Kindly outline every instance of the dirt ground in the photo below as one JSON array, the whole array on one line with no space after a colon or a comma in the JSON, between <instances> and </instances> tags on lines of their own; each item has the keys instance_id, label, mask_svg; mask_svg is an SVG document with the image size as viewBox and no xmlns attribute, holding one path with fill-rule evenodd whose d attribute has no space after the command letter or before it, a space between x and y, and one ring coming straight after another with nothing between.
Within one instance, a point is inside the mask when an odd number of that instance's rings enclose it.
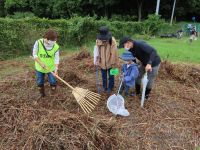
<instances>
[{"instance_id":1,"label":"dirt ground","mask_svg":"<svg viewBox=\"0 0 200 150\"><path fill-rule=\"evenodd\" d=\"M144 108L140 108L140 101L138 97L126 97L126 106L130 113L130 117L113 116L108 110L106 106L108 95L103 93L101 100L93 112L89 115L85 115L78 105L73 96L70 89L58 81L57 94L52 97L48 83L45 85L47 97L40 99L35 80L34 70L31 63L23 62L11 63L5 63L1 62L1 70L11 67L20 69L21 71L0 79L0 149L5 150L14 150L18 149L31 150L50 150L56 149L60 150L77 149L91 150L95 149L108 150L115 149L126 150L186 150L192 150L200 148L200 68L197 66L174 64L167 62L162 63L158 77L150 99L146 102ZM86 51L62 59L59 75L73 86L81 87L96 92L96 88L95 71L92 58ZM116 77L116 91L118 84L118 77Z\"/></svg>"}]
</instances>

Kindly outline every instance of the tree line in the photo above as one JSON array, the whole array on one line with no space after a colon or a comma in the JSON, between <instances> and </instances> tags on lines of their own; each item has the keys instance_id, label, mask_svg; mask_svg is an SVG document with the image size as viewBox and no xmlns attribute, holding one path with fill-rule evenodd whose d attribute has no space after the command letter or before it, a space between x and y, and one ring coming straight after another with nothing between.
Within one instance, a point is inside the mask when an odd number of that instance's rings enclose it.
<instances>
[{"instance_id":1,"label":"tree line","mask_svg":"<svg viewBox=\"0 0 200 150\"><path fill-rule=\"evenodd\" d=\"M81 16L97 16L98 18L105 17L109 19L114 17L118 17L124 19L130 19L135 21L138 20L146 19L149 14L155 13L157 0L99 0L0 0L0 17L12 16L18 14L24 14L28 16L36 16L36 17L56 19L61 18L70 18L76 15ZM200 0L177 0L176 4L175 13L174 15L176 20L186 21L190 20L194 16L200 16ZM160 5L159 14L165 19L170 19L174 0L160 0Z\"/></svg>"}]
</instances>

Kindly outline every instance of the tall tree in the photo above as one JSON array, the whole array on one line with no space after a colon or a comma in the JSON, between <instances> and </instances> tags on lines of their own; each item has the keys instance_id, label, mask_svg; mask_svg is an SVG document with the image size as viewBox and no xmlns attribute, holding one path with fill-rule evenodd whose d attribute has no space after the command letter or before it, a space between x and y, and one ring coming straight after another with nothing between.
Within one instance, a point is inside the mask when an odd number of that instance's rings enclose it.
<instances>
[{"instance_id":1,"label":"tall tree","mask_svg":"<svg viewBox=\"0 0 200 150\"><path fill-rule=\"evenodd\" d=\"M13 13L18 11L22 12L30 10L29 0L5 0L5 5L4 5L6 10L9 14L13 14Z\"/></svg>"},{"instance_id":2,"label":"tall tree","mask_svg":"<svg viewBox=\"0 0 200 150\"><path fill-rule=\"evenodd\" d=\"M0 17L4 17L5 15L5 10L4 5L5 1L4 0L0 0Z\"/></svg>"},{"instance_id":3,"label":"tall tree","mask_svg":"<svg viewBox=\"0 0 200 150\"><path fill-rule=\"evenodd\" d=\"M90 5L91 4L97 8L97 11L100 11L100 14L102 14L106 17L110 18L112 16L112 12L111 10L114 5L118 4L120 0L89 0ZM101 12L102 10L103 12L103 13Z\"/></svg>"},{"instance_id":4,"label":"tall tree","mask_svg":"<svg viewBox=\"0 0 200 150\"><path fill-rule=\"evenodd\" d=\"M133 16L138 16L138 21L144 18L145 19L150 14L156 13L155 12L156 1L160 5L159 14L161 14L164 19L170 19L171 15L169 12L171 12L174 0L133 0L129 1L121 0L0 0L0 16L5 16L8 14L13 14L16 12L33 12L36 16L50 18L70 18L73 14L77 14L83 16L88 15L92 15L96 14L99 18L105 16L111 18L113 13L122 17L126 15ZM174 16L178 20L189 20L192 16L200 16L200 0L184 0L176 2L176 7ZM158 14L158 8L157 11Z\"/></svg>"},{"instance_id":5,"label":"tall tree","mask_svg":"<svg viewBox=\"0 0 200 150\"><path fill-rule=\"evenodd\" d=\"M65 18L69 18L74 14L82 14L80 13L81 11L80 7L81 1L81 0L55 0L53 6L53 15L57 17Z\"/></svg>"},{"instance_id":6,"label":"tall tree","mask_svg":"<svg viewBox=\"0 0 200 150\"><path fill-rule=\"evenodd\" d=\"M37 16L42 17L52 18L53 14L52 12L53 10L53 5L54 1L50 0L52 1L46 0L30 0L30 5L34 14Z\"/></svg>"},{"instance_id":7,"label":"tall tree","mask_svg":"<svg viewBox=\"0 0 200 150\"><path fill-rule=\"evenodd\" d=\"M200 13L200 0L187 0L187 4L188 4L190 9L189 10L190 13L197 13L197 11L199 15Z\"/></svg>"}]
</instances>

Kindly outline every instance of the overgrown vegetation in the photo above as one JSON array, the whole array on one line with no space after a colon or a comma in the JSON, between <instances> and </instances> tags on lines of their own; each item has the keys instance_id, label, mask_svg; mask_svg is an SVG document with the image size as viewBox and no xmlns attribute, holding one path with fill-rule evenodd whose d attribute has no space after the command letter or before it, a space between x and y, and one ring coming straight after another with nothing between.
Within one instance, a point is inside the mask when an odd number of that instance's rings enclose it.
<instances>
[{"instance_id":1,"label":"overgrown vegetation","mask_svg":"<svg viewBox=\"0 0 200 150\"><path fill-rule=\"evenodd\" d=\"M17 12L20 13L29 12L33 13L35 16L43 18L43 17L48 18L70 18L76 15L86 16L88 15L92 16L96 15L100 18L101 17L116 18L116 14L118 16L117 19L123 18L124 16L128 15L137 17L130 17L131 21L136 20L142 20L146 19L149 14L155 13L156 4L156 0L147 0L149 1L141 0L134 0L130 1L118 0L63 0L50 0L52 1L44 0L0 0L0 17L9 16L14 14ZM200 0L188 0L180 1L176 0L175 18L178 20L191 20L192 16L199 16L200 14L199 7L200 9ZM164 19L170 19L171 15L172 8L174 0L161 0L160 3L160 13ZM19 14L15 14L17 15L19 18ZM20 16L23 17L23 15Z\"/></svg>"},{"instance_id":2,"label":"overgrown vegetation","mask_svg":"<svg viewBox=\"0 0 200 150\"><path fill-rule=\"evenodd\" d=\"M132 22L128 21L124 22L118 21L114 21L110 22L110 21L104 18L104 19L97 20L96 17L74 17L70 19L66 20L62 19L58 20L53 20L36 18L16 19L0 18L0 28L4 30L0 30L0 50L1 48L0 58L1 60L12 57L21 55L30 54L34 41L43 36L44 31L49 28L53 28L59 32L59 39L58 41L61 46L77 45L80 46L84 43L90 40L94 40L100 26L105 25L109 27L115 37L118 39L125 35L142 34L140 35L149 36L156 35L160 32L164 30L168 30L170 28L168 24L163 20L158 17L160 16L150 15L148 19L143 22Z\"/></svg>"}]
</instances>

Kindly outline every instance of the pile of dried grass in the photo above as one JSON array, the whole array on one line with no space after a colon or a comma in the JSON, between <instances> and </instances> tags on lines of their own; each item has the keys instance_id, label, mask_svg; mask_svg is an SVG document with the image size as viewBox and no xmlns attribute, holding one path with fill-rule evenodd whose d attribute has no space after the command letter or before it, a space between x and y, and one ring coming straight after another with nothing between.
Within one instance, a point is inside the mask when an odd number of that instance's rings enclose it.
<instances>
[{"instance_id":1,"label":"pile of dried grass","mask_svg":"<svg viewBox=\"0 0 200 150\"><path fill-rule=\"evenodd\" d=\"M81 75L72 71L71 72L67 71L69 72L63 71L64 72L60 73L60 75L64 80L70 84L75 85L83 83L87 83L87 81L86 80L81 78Z\"/></svg>"},{"instance_id":2,"label":"pile of dried grass","mask_svg":"<svg viewBox=\"0 0 200 150\"><path fill-rule=\"evenodd\" d=\"M74 60L82 60L82 59L91 57L91 55L87 48L85 47L80 48L82 49L81 52L77 53L74 57Z\"/></svg>"},{"instance_id":3,"label":"pile of dried grass","mask_svg":"<svg viewBox=\"0 0 200 150\"><path fill-rule=\"evenodd\" d=\"M199 72L198 68L164 62L161 66L160 72L154 89L149 101L145 102L145 106L142 110L140 106L140 101L137 97L133 98L132 97L126 98L126 105L131 115L127 118L118 117L110 120L112 114L107 110L106 105L107 96L104 94L98 106L91 116L85 116L74 99L69 89L62 86L58 86L58 94L52 97L48 95L49 87L45 84L47 97L38 100L38 91L36 87L34 73L30 71L2 82L0 82L0 149L43 149L41 150L57 149L61 150L68 149L123 149L121 150L130 149L195 149L200 145L200 127L199 123L200 119L200 103L199 98L200 88L197 84L199 80ZM95 74L94 70L88 67L84 69L88 62L92 64L92 58L88 57L80 60L73 59L77 56L77 54L73 57L68 58L61 64L60 75L73 85L83 87L96 92L95 79Z\"/></svg>"},{"instance_id":4,"label":"pile of dried grass","mask_svg":"<svg viewBox=\"0 0 200 150\"><path fill-rule=\"evenodd\" d=\"M192 65L178 64L173 64L169 62L166 61L162 63L161 68L161 73L162 73L164 78L169 77L170 77L176 80L176 81L180 81L181 83L185 83L191 86L196 86L200 87L200 84L195 84L200 82L200 69L195 67L190 66Z\"/></svg>"},{"instance_id":5,"label":"pile of dried grass","mask_svg":"<svg viewBox=\"0 0 200 150\"><path fill-rule=\"evenodd\" d=\"M101 116L94 115L94 117L85 115L79 107L69 89L62 86L58 86L57 95L53 97L49 95L48 91L50 91L49 87L46 83L46 97L38 100L39 94L35 81L34 71L30 70L23 74L17 75L10 80L9 78L0 82L0 132L1 136L0 141L0 149L4 150L11 149L50 150L59 149L57 150L72 149L119 149L124 147L126 143L116 127L115 122L109 118ZM84 80L85 69L80 75L78 71L78 67L75 67L71 64L77 64L81 61L73 61L72 57L66 64L61 64L61 70L60 74L65 80L70 82L73 85L85 86L93 84L90 80L90 78Z\"/></svg>"},{"instance_id":6,"label":"pile of dried grass","mask_svg":"<svg viewBox=\"0 0 200 150\"><path fill-rule=\"evenodd\" d=\"M4 124L1 124L1 142L0 149L23 149L38 150L43 149L47 150L51 150L59 149L57 150L72 149L101 149L105 150L110 149L118 149L123 146L123 140L119 138L118 132L113 123L106 120L101 120L90 117L83 115L77 115L69 113L66 111L53 110L43 109L34 109L30 107L17 107L1 106L0 108L1 120Z\"/></svg>"}]
</instances>

